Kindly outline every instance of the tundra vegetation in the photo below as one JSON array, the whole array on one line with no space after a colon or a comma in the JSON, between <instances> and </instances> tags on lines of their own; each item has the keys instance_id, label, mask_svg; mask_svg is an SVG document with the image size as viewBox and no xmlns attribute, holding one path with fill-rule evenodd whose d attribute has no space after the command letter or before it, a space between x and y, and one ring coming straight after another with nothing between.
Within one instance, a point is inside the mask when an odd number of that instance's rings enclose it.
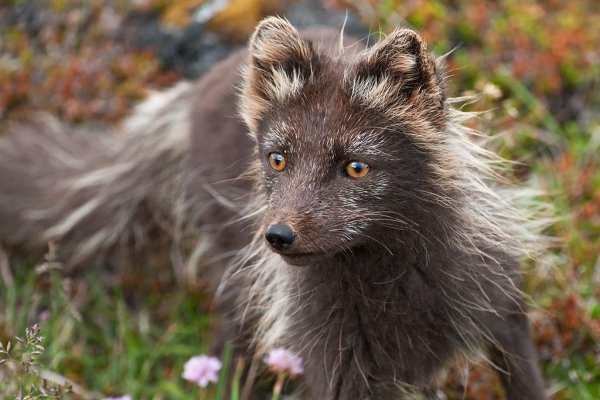
<instances>
[{"instance_id":1,"label":"tundra vegetation","mask_svg":"<svg viewBox=\"0 0 600 400\"><path fill-rule=\"evenodd\" d=\"M399 24L417 29L438 55L447 54L448 82L453 96L477 96L465 109L482 113L472 126L495 138L493 145L502 156L515 162L507 177L519 185L535 187L547 193L543 199L554 207L555 221L545 233L558 239L554 247L535 262L524 263L526 291L531 296L530 315L545 378L555 399L596 399L600 393L600 44L600 5L594 0L567 2L552 0L457 0L453 1L429 0L322 0L323 5L334 11L346 6L373 30L389 31ZM164 268L148 273L141 264L119 271L109 265L71 272L55 259L52 244L45 259L34 259L13 265L0 248L0 398L22 394L24 398L102 397L129 394L135 399L186 399L198 396L181 376L186 360L208 350L213 310L202 279L179 283L165 257ZM177 30L189 25L192 10L202 6L203 0L126 0L109 2L76 0L0 1L0 121L26 117L39 110L47 111L66 121L85 126L117 124L150 90L169 87L181 78L181 69L167 64L153 50L142 50L118 36L119 26L133 16ZM448 398L497 399L501 390L495 373L482 365L448 367L441 385ZM277 9L278 1L233 1L210 20L206 26L239 41L264 13ZM235 370L237 361L225 354L222 358L223 369ZM258 384L274 385L277 377L266 374ZM206 395L217 395L222 388L215 385Z\"/></svg>"}]
</instances>

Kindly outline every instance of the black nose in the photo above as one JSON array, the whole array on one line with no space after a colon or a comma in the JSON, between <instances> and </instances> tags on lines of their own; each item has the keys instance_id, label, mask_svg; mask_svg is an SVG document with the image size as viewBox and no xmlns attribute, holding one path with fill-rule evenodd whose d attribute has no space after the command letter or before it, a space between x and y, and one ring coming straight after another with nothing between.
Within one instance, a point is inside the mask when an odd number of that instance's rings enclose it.
<instances>
[{"instance_id":1,"label":"black nose","mask_svg":"<svg viewBox=\"0 0 600 400\"><path fill-rule=\"evenodd\" d=\"M278 250L285 250L290 248L296 237L293 231L287 225L279 224L271 224L267 229L265 233L265 237L269 244L274 248Z\"/></svg>"}]
</instances>

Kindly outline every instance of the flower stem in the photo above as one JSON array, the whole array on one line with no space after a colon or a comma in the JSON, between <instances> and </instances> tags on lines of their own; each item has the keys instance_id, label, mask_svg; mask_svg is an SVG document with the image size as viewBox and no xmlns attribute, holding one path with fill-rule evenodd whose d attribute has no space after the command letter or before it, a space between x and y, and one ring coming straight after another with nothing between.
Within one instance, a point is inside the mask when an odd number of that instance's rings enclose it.
<instances>
[{"instance_id":1,"label":"flower stem","mask_svg":"<svg viewBox=\"0 0 600 400\"><path fill-rule=\"evenodd\" d=\"M285 373L283 372L279 372L277 376L277 379L275 384L273 388L273 393L272 400L279 400L280 395L282 390L283 384L285 380Z\"/></svg>"},{"instance_id":2,"label":"flower stem","mask_svg":"<svg viewBox=\"0 0 600 400\"><path fill-rule=\"evenodd\" d=\"M240 382L242 373L243 373L245 362L244 358L240 357L237 362L237 363L233 378L233 381L231 385L231 400L239 400L240 396Z\"/></svg>"},{"instance_id":3,"label":"flower stem","mask_svg":"<svg viewBox=\"0 0 600 400\"><path fill-rule=\"evenodd\" d=\"M208 396L207 391L205 388L199 388L199 400L208 400Z\"/></svg>"}]
</instances>

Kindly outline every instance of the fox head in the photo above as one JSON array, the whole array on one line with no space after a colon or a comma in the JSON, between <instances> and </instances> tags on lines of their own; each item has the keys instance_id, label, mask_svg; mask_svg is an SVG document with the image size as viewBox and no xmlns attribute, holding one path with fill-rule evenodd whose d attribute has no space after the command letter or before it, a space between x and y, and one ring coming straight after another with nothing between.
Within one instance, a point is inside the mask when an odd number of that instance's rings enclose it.
<instances>
[{"instance_id":1,"label":"fox head","mask_svg":"<svg viewBox=\"0 0 600 400\"><path fill-rule=\"evenodd\" d=\"M328 50L304 37L284 19L272 17L261 22L250 39L248 64L244 72L240 102L241 114L257 144L261 187L267 200L261 234L271 249L281 254L288 263L300 265L309 264L366 246L385 246L393 238L399 239L398 232L415 230L421 219L427 218L429 200L424 198L436 195L430 177L440 170L439 161L430 149L442 140L448 117L443 81L435 60L420 37L412 30L398 29L370 48L357 52Z\"/></svg>"}]
</instances>

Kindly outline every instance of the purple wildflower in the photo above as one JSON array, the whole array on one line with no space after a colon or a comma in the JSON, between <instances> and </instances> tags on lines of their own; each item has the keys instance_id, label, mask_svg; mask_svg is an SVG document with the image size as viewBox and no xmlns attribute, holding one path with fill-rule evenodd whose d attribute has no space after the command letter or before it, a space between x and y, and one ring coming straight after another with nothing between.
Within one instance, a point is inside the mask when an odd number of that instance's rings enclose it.
<instances>
[{"instance_id":1,"label":"purple wildflower","mask_svg":"<svg viewBox=\"0 0 600 400\"><path fill-rule=\"evenodd\" d=\"M184 379L197 384L202 387L206 387L209 382L218 382L218 373L222 366L222 365L218 358L201 355L190 358L184 365L184 370L182 376Z\"/></svg>"},{"instance_id":2,"label":"purple wildflower","mask_svg":"<svg viewBox=\"0 0 600 400\"><path fill-rule=\"evenodd\" d=\"M123 395L125 396L115 397L109 397L102 400L132 400L132 397L129 395Z\"/></svg>"},{"instance_id":3,"label":"purple wildflower","mask_svg":"<svg viewBox=\"0 0 600 400\"><path fill-rule=\"evenodd\" d=\"M282 348L278 348L273 350L264 358L264 362L268 365L271 370L275 372L284 372L289 375L293 376L302 374L304 372L303 367L303 361L301 357L293 355L290 351Z\"/></svg>"}]
</instances>

